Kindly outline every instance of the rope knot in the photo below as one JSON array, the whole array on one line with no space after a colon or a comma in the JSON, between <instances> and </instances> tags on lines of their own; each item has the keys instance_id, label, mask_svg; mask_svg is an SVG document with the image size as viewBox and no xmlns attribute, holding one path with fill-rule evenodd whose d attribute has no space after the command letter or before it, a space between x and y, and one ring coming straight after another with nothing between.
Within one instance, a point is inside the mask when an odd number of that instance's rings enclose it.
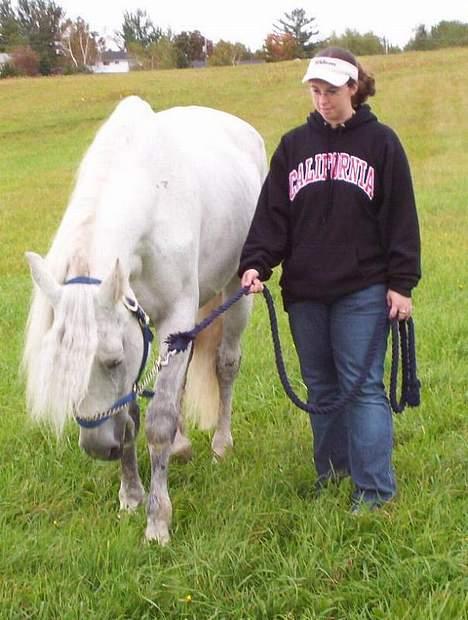
<instances>
[{"instance_id":1,"label":"rope knot","mask_svg":"<svg viewBox=\"0 0 468 620\"><path fill-rule=\"evenodd\" d=\"M201 331L208 327L213 321L224 313L242 297L249 294L249 287L242 287L231 297L222 304L213 310L207 317L197 324L191 330L179 332L169 335L164 342L168 345L168 351L173 351L177 353L185 351L191 343Z\"/></svg>"},{"instance_id":2,"label":"rope knot","mask_svg":"<svg viewBox=\"0 0 468 620\"><path fill-rule=\"evenodd\" d=\"M183 332L179 332L171 334L166 338L165 342L168 346L168 351L174 351L177 353L185 351L193 340L194 339L193 330Z\"/></svg>"}]
</instances>

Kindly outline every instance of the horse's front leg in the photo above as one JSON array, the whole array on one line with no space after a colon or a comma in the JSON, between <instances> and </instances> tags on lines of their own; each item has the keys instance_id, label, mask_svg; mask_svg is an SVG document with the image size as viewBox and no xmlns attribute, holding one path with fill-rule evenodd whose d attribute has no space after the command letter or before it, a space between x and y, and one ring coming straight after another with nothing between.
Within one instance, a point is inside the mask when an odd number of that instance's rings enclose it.
<instances>
[{"instance_id":1,"label":"horse's front leg","mask_svg":"<svg viewBox=\"0 0 468 620\"><path fill-rule=\"evenodd\" d=\"M129 414L133 422L134 426L132 430L126 429L126 433L123 453L121 459L121 484L119 492L120 509L126 511L132 511L145 501L145 492L139 476L135 443L139 426L139 418L140 414L138 406L133 402L130 406Z\"/></svg>"},{"instance_id":2,"label":"horse's front leg","mask_svg":"<svg viewBox=\"0 0 468 620\"><path fill-rule=\"evenodd\" d=\"M176 436L179 413L180 392L182 388L188 357L187 353L180 353L170 359L169 364L161 370L157 383L156 394L148 410L146 421L146 432L151 462L151 483L147 508L147 526L145 536L148 541L154 540L163 545L169 541L169 530L172 513L172 507L169 495L167 482L169 461L172 445Z\"/></svg>"},{"instance_id":3,"label":"horse's front leg","mask_svg":"<svg viewBox=\"0 0 468 620\"><path fill-rule=\"evenodd\" d=\"M149 449L151 462L151 483L150 492L148 497L147 516L147 524L145 535L147 541L155 541L163 545L167 544L170 540L169 529L172 517L172 506L168 492L167 483L167 473L170 454L170 442L157 442L149 445Z\"/></svg>"},{"instance_id":4,"label":"horse's front leg","mask_svg":"<svg viewBox=\"0 0 468 620\"><path fill-rule=\"evenodd\" d=\"M138 469L135 444L134 443L124 447L121 462L121 483L119 492L120 510L132 512L145 501L145 492L139 476Z\"/></svg>"}]
</instances>

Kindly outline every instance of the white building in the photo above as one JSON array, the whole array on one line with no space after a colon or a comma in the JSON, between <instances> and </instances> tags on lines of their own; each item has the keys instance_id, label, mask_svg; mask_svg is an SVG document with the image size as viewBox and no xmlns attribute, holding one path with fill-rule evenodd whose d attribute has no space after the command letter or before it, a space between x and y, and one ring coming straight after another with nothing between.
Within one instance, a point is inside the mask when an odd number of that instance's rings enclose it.
<instances>
[{"instance_id":1,"label":"white building","mask_svg":"<svg viewBox=\"0 0 468 620\"><path fill-rule=\"evenodd\" d=\"M6 64L10 63L12 60L12 56L6 53L0 53L0 69Z\"/></svg>"},{"instance_id":2,"label":"white building","mask_svg":"<svg viewBox=\"0 0 468 620\"><path fill-rule=\"evenodd\" d=\"M127 53L122 51L104 51L100 56L94 65L89 68L95 73L125 73L130 71L130 60Z\"/></svg>"}]
</instances>

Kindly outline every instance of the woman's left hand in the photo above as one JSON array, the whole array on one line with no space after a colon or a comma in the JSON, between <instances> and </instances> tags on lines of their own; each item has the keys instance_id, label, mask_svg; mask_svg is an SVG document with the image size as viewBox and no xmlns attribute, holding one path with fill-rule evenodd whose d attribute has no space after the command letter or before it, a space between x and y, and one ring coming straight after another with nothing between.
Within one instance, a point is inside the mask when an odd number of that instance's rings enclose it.
<instances>
[{"instance_id":1,"label":"woman's left hand","mask_svg":"<svg viewBox=\"0 0 468 620\"><path fill-rule=\"evenodd\" d=\"M389 289L387 292L387 304L389 308L389 319L397 319L400 321L406 320L411 317L412 311L412 302L411 298L404 296L393 290Z\"/></svg>"}]
</instances>

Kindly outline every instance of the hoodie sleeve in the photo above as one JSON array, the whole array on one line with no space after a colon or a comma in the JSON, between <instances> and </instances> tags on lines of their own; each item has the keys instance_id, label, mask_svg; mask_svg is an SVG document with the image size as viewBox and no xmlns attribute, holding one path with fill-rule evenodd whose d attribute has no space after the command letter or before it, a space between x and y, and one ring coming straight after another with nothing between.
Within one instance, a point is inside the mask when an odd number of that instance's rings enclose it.
<instances>
[{"instance_id":1,"label":"hoodie sleeve","mask_svg":"<svg viewBox=\"0 0 468 620\"><path fill-rule=\"evenodd\" d=\"M272 273L272 269L281 262L287 253L290 200L289 202L287 161L283 139L273 155L270 164L270 169L261 190L253 220L241 253L240 263L238 271L239 277L247 270L252 268L257 270L262 281L269 279Z\"/></svg>"},{"instance_id":2,"label":"hoodie sleeve","mask_svg":"<svg viewBox=\"0 0 468 620\"><path fill-rule=\"evenodd\" d=\"M407 158L403 148L397 136L392 132L391 138L387 144L384 168L384 199L380 215L381 236L386 249L388 264L388 287L405 296L411 296L411 291L417 284L421 276L420 253L420 235L411 175Z\"/></svg>"}]
</instances>

